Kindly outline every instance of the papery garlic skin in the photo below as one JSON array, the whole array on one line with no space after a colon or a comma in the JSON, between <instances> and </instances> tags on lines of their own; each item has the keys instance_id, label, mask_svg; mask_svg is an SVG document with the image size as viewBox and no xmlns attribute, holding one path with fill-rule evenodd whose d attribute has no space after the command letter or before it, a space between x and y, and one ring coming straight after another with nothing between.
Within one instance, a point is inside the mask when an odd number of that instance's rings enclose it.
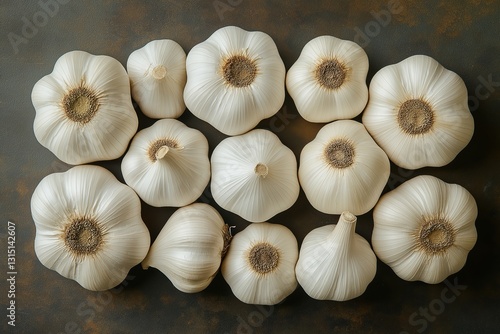
<instances>
[{"instance_id":1,"label":"papery garlic skin","mask_svg":"<svg viewBox=\"0 0 500 334\"><path fill-rule=\"evenodd\" d=\"M52 73L43 77L34 85L31 96L33 105L36 111L33 127L35 135L40 144L47 148L61 160L66 163L74 165L103 160L110 160L118 158L125 153L130 140L138 129L138 119L131 101L129 78L124 68L117 60L107 56L95 56L83 51L71 51L61 56L56 62Z\"/></svg>"},{"instance_id":2,"label":"papery garlic skin","mask_svg":"<svg viewBox=\"0 0 500 334\"><path fill-rule=\"evenodd\" d=\"M477 239L475 224L478 212L476 203L473 197L466 189L459 185L446 183L435 177L428 175L421 175L409 180L390 192L382 196L373 213L374 223L372 238L373 248L379 259L391 267L398 276L404 280L411 281L421 281L431 284L442 282L450 275L459 271L465 264L468 253L474 246Z\"/></svg>"},{"instance_id":3,"label":"papery garlic skin","mask_svg":"<svg viewBox=\"0 0 500 334\"><path fill-rule=\"evenodd\" d=\"M427 166L439 167L450 163L471 140L474 130L474 121L468 107L468 96L466 87L462 79L455 73L446 69L431 57L420 55L415 55L395 64L384 67L375 74L371 81L369 90L370 98L362 117L362 122L378 144L382 147L389 157L396 165L408 169L415 169Z\"/></svg>"},{"instance_id":4,"label":"papery garlic skin","mask_svg":"<svg viewBox=\"0 0 500 334\"><path fill-rule=\"evenodd\" d=\"M210 164L208 156L208 142L206 138L200 131L188 127L178 120L172 119L157 120L153 125L138 132L133 139L129 149L122 160L121 169L125 182L136 191L141 198L148 204L156 207L169 206L178 207L190 204L200 197L210 180Z\"/></svg>"},{"instance_id":5,"label":"papery garlic skin","mask_svg":"<svg viewBox=\"0 0 500 334\"><path fill-rule=\"evenodd\" d=\"M361 236L355 233L357 217L348 212L343 212L337 224L323 226L315 229L308 233L302 243L296 268L296 273L298 282L308 295L314 299L323 300L345 301L358 297L364 293L368 285L375 278L377 259L368 242Z\"/></svg>"},{"instance_id":6,"label":"papery garlic skin","mask_svg":"<svg viewBox=\"0 0 500 334\"><path fill-rule=\"evenodd\" d=\"M249 32L234 26L227 26L216 31L205 41L194 46L188 54L186 59L187 81L184 92L184 98L187 108L197 117L207 122L226 135L237 135L248 131L253 128L263 119L272 116L282 107L285 97L285 67L274 42L270 36L260 31Z\"/></svg>"},{"instance_id":7,"label":"papery garlic skin","mask_svg":"<svg viewBox=\"0 0 500 334\"><path fill-rule=\"evenodd\" d=\"M147 116L151 118L177 118L184 112L185 108L183 97L183 92L187 78L185 65L186 55L183 49L177 42L167 39L155 40L148 43L143 47L132 52L127 61L127 71L130 79L132 96L139 106L142 112Z\"/></svg>"},{"instance_id":8,"label":"papery garlic skin","mask_svg":"<svg viewBox=\"0 0 500 334\"><path fill-rule=\"evenodd\" d=\"M300 190L297 174L297 164L295 156L291 150L283 144L275 134L267 130L255 129L243 135L227 138L220 142L212 153L211 162L212 171L211 190L214 200L224 209L237 214L247 220L253 222L262 222L291 207L297 200Z\"/></svg>"},{"instance_id":9,"label":"papery garlic skin","mask_svg":"<svg viewBox=\"0 0 500 334\"><path fill-rule=\"evenodd\" d=\"M252 223L233 237L227 254L222 263L221 273L236 297L241 301L248 304L274 305L282 301L296 289L297 283L294 270L298 255L298 246L296 238L290 230L281 224L263 223Z\"/></svg>"},{"instance_id":10,"label":"papery garlic skin","mask_svg":"<svg viewBox=\"0 0 500 334\"><path fill-rule=\"evenodd\" d=\"M208 204L200 203L195 203L179 209L172 214L153 243L147 256L142 263L143 268L153 267L159 269L172 283L178 290L188 293L194 293L204 290L211 282L217 273L230 241L231 237L227 226L218 212Z\"/></svg>"},{"instance_id":11,"label":"papery garlic skin","mask_svg":"<svg viewBox=\"0 0 500 334\"><path fill-rule=\"evenodd\" d=\"M149 232L141 217L141 206L139 198L132 189L121 183L108 171L102 167L86 165L74 167L63 173L56 173L46 176L36 187L31 200L31 211L36 228L35 253L42 264L65 277L76 281L84 288L95 291L101 291L113 288L123 281L132 267L138 264L145 258L150 246L150 237Z\"/></svg>"},{"instance_id":12,"label":"papery garlic skin","mask_svg":"<svg viewBox=\"0 0 500 334\"><path fill-rule=\"evenodd\" d=\"M333 214L340 214L344 211L349 211L356 215L364 214L373 208L378 200L386 184L390 174L390 162L383 150L375 143L361 123L351 120L340 120L328 124L322 127L313 141L305 145L301 153L298 172L300 183L309 201L314 208L324 213Z\"/></svg>"},{"instance_id":13,"label":"papery garlic skin","mask_svg":"<svg viewBox=\"0 0 500 334\"><path fill-rule=\"evenodd\" d=\"M369 64L368 58L365 51L356 43L331 36L320 36L313 39L306 44L297 60L288 71L286 77L286 87L288 92L293 99L299 113L304 119L310 122L329 122L340 119L347 119L354 118L362 112L368 100L368 89L366 80Z\"/></svg>"}]
</instances>

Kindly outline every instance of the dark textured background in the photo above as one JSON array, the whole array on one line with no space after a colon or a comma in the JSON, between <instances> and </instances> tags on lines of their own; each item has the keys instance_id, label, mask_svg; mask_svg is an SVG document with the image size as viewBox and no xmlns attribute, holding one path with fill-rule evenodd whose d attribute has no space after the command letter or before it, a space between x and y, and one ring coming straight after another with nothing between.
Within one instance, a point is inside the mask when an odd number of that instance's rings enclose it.
<instances>
[{"instance_id":1,"label":"dark textured background","mask_svg":"<svg viewBox=\"0 0 500 334\"><path fill-rule=\"evenodd\" d=\"M494 0L446 1L297 1L293 2L232 0L204 1L66 1L16 51L8 40L8 33L22 35L23 17L31 21L43 9L37 1L2 1L0 8L1 35L0 66L0 197L1 244L0 251L0 314L2 331L14 329L7 326L6 244L7 220L17 224L17 309L16 330L21 333L152 333L156 332L231 333L325 333L329 332L372 333L428 332L437 333L490 333L500 331L499 211L500 207L500 59L500 3ZM195 294L184 294L175 290L167 278L154 268L144 272L137 267L132 269L130 277L117 289L103 293L90 292L42 266L36 258L33 247L35 232L29 206L32 191L44 176L69 168L36 141L32 128L35 113L30 100L31 89L36 81L51 72L56 59L67 51L78 49L114 57L125 65L129 53L154 39L168 38L177 41L187 52L217 29L227 25L237 25L248 30L262 30L273 38L288 69L298 57L303 46L312 38L325 34L356 41L364 47L370 60L368 82L377 70L415 54L427 54L460 75L466 83L476 128L472 141L451 164L441 168L426 168L410 172L393 167L387 190L416 175L430 174L449 182L461 184L473 194L479 206L479 215L477 220L478 240L462 270L447 280L467 287L450 304L439 303L446 284L429 285L402 281L385 265L379 262L377 275L363 296L344 303L312 300L300 287L280 305L262 308L241 303L233 295L220 274L205 291ZM278 115L261 122L258 127L272 129L298 156L302 147L313 138L322 125L306 123L298 114L288 95L284 106ZM289 210L270 220L288 226L300 241L313 228L336 221L337 217L322 214L314 210L301 192L298 202ZM174 209L143 206L143 217L154 239ZM189 126L200 129L208 138L211 151L224 136L186 111L180 119ZM359 217L357 232L369 240L373 225L371 213ZM223 217L239 231L249 224L234 215L221 210ZM110 169L121 181L120 160L98 163ZM399 3L398 14L381 15L394 2ZM155 122L145 117L138 111L141 129ZM208 190L200 200L215 205ZM387 21L377 24L376 14ZM427 320L421 314L430 308ZM494 83L486 87L488 79Z\"/></svg>"}]
</instances>

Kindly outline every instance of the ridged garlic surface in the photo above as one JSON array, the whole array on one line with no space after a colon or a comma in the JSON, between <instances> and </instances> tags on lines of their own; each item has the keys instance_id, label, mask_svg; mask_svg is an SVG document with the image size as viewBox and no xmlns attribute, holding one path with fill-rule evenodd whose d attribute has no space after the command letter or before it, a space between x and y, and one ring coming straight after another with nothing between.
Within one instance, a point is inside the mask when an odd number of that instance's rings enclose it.
<instances>
[{"instance_id":1,"label":"ridged garlic surface","mask_svg":"<svg viewBox=\"0 0 500 334\"><path fill-rule=\"evenodd\" d=\"M74 280L88 290L100 291L113 288L123 281L132 267L138 264L145 258L150 246L150 234L141 217L141 204L139 198L132 189L121 183L108 171L102 167L86 165L74 167L65 172L47 175L36 187L31 200L31 211L36 228L35 245L35 253L42 264L67 278Z\"/></svg>"},{"instance_id":2,"label":"ridged garlic surface","mask_svg":"<svg viewBox=\"0 0 500 334\"><path fill-rule=\"evenodd\" d=\"M253 222L262 222L291 207L297 200L300 189L297 174L297 164L295 156L291 150L283 144L275 134L267 130L255 129L243 135L226 138L217 145L212 154L211 161L212 172L211 189L214 200L224 209L237 214L247 220Z\"/></svg>"},{"instance_id":3,"label":"ridged garlic surface","mask_svg":"<svg viewBox=\"0 0 500 334\"><path fill-rule=\"evenodd\" d=\"M462 79L455 73L446 69L431 57L420 55L415 55L395 64L387 66L378 71L371 80L369 90L370 98L362 117L362 122L378 144L384 149L391 161L401 167L408 169L415 169L427 166L439 167L450 163L471 140L474 130L474 121L468 107L468 96L466 87Z\"/></svg>"},{"instance_id":4,"label":"ridged garlic surface","mask_svg":"<svg viewBox=\"0 0 500 334\"><path fill-rule=\"evenodd\" d=\"M202 194L210 179L210 164L208 156L208 141L200 131L188 127L178 120L172 119L157 120L153 125L138 132L133 139L128 150L121 163L121 169L125 182L136 191L141 198L148 204L156 207L169 206L178 207L190 204L196 200Z\"/></svg>"},{"instance_id":5,"label":"ridged garlic surface","mask_svg":"<svg viewBox=\"0 0 500 334\"><path fill-rule=\"evenodd\" d=\"M435 177L428 175L422 175L409 180L390 192L382 196L373 213L374 225L372 240L373 248L379 259L391 267L400 278L407 281L421 281L432 284L442 282L450 275L459 271L465 264L468 253L473 247L477 239L475 220L478 213L476 203L473 197L466 189L459 185L446 183Z\"/></svg>"},{"instance_id":6,"label":"ridged garlic surface","mask_svg":"<svg viewBox=\"0 0 500 334\"><path fill-rule=\"evenodd\" d=\"M300 115L309 122L329 122L339 119L347 119L354 118L362 112L368 100L368 89L366 80L369 64L368 58L365 51L356 43L331 36L320 36L313 39L306 44L297 60L288 71L286 78L286 87L295 104Z\"/></svg>"},{"instance_id":7,"label":"ridged garlic surface","mask_svg":"<svg viewBox=\"0 0 500 334\"><path fill-rule=\"evenodd\" d=\"M183 92L187 78L185 65L186 55L183 49L177 42L167 39L155 40L148 43L143 47L132 52L127 61L127 70L130 80L132 97L137 103L144 114L151 118L177 118L184 112L185 108L183 97Z\"/></svg>"},{"instance_id":8,"label":"ridged garlic surface","mask_svg":"<svg viewBox=\"0 0 500 334\"><path fill-rule=\"evenodd\" d=\"M195 203L179 209L172 214L153 243L147 256L142 263L143 268L153 267L159 269L172 283L178 290L188 293L194 293L204 290L211 282L217 273L231 239L229 229L218 212L208 204L200 203Z\"/></svg>"},{"instance_id":9,"label":"ridged garlic surface","mask_svg":"<svg viewBox=\"0 0 500 334\"><path fill-rule=\"evenodd\" d=\"M234 26L227 26L217 30L206 40L193 47L188 54L186 59L187 81L184 92L184 98L187 108L197 117L207 122L226 135L237 135L248 131L256 126L260 121L273 115L282 107L285 97L285 67L274 42L270 36L260 31L249 32Z\"/></svg>"},{"instance_id":10,"label":"ridged garlic surface","mask_svg":"<svg viewBox=\"0 0 500 334\"><path fill-rule=\"evenodd\" d=\"M248 304L273 305L280 303L297 288L297 282L294 269L298 258L298 246L296 238L290 230L282 225L263 222L265 223L253 223L234 236L226 256L222 262L221 273L236 297L241 301Z\"/></svg>"},{"instance_id":11,"label":"ridged garlic surface","mask_svg":"<svg viewBox=\"0 0 500 334\"><path fill-rule=\"evenodd\" d=\"M368 285L375 278L377 259L368 242L361 236L355 233L357 217L349 212L343 212L337 224L323 226L315 229L308 233L302 243L296 268L296 274L298 282L307 294L314 299L323 300L345 301L355 298L364 293Z\"/></svg>"},{"instance_id":12,"label":"ridged garlic surface","mask_svg":"<svg viewBox=\"0 0 500 334\"><path fill-rule=\"evenodd\" d=\"M304 146L300 156L300 165L298 170L299 180L308 200L314 208L324 213L333 214L340 214L344 211L349 211L356 215L364 214L373 208L378 200L386 184L390 174L390 162L383 150L375 143L361 123L351 120L340 120L328 124L322 127L313 141Z\"/></svg>"},{"instance_id":13,"label":"ridged garlic surface","mask_svg":"<svg viewBox=\"0 0 500 334\"><path fill-rule=\"evenodd\" d=\"M52 73L43 77L34 85L31 96L32 102L36 112L33 128L36 137L40 144L47 148L65 163L74 165L103 160L110 160L118 158L124 154L131 139L138 129L138 119L131 101L129 77L123 66L114 58L107 56L95 56L83 51L71 51L61 56L56 62Z\"/></svg>"}]
</instances>

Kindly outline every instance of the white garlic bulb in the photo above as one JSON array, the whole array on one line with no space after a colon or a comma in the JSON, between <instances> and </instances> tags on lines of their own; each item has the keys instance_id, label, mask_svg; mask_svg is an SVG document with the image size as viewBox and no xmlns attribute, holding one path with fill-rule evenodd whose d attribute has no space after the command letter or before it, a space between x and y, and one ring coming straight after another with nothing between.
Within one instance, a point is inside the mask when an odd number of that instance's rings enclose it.
<instances>
[{"instance_id":1,"label":"white garlic bulb","mask_svg":"<svg viewBox=\"0 0 500 334\"><path fill-rule=\"evenodd\" d=\"M390 174L390 162L383 150L375 143L361 123L351 120L339 120L326 125L321 128L314 140L307 144L303 149L300 156L300 164L298 172L300 183L309 201L314 208L322 212L330 214L339 214L345 211L349 211L356 215L364 214L373 208L378 200L386 184Z\"/></svg>"},{"instance_id":2,"label":"white garlic bulb","mask_svg":"<svg viewBox=\"0 0 500 334\"><path fill-rule=\"evenodd\" d=\"M346 119L353 118L362 112L368 100L368 90L366 79L369 65L368 58L364 50L356 43L331 36L319 36L308 42L304 47L299 57L289 70L286 76L286 87L295 104L300 115L309 122L328 122L339 119Z\"/></svg>"},{"instance_id":3,"label":"white garlic bulb","mask_svg":"<svg viewBox=\"0 0 500 334\"><path fill-rule=\"evenodd\" d=\"M476 203L473 197L466 189L459 185L446 183L435 177L428 175L421 175L409 180L390 192L382 196L373 213L374 225L372 240L373 248L379 259L391 267L398 276L404 280L411 281L417 280L432 284L442 282L450 275L459 271L465 264L468 252L473 248L477 239L475 220L478 213Z\"/></svg>"},{"instance_id":4,"label":"white garlic bulb","mask_svg":"<svg viewBox=\"0 0 500 334\"><path fill-rule=\"evenodd\" d=\"M439 167L447 164L452 161L461 150L468 144L472 137L474 129L474 121L468 107L468 98L466 86L461 78L455 73L446 69L431 57L420 55L415 55L395 64L384 67L376 73L371 81L369 90L370 98L362 117L362 122L378 144L384 149L391 161L401 167L408 169L415 169L427 166Z\"/></svg>"},{"instance_id":5,"label":"white garlic bulb","mask_svg":"<svg viewBox=\"0 0 500 334\"><path fill-rule=\"evenodd\" d=\"M179 209L172 214L153 243L148 254L142 263L143 268L153 267L159 269L172 283L178 290L188 293L193 293L201 291L209 285L218 271L223 257L231 239L229 229L218 212L208 204L200 203L195 203Z\"/></svg>"},{"instance_id":6,"label":"white garlic bulb","mask_svg":"<svg viewBox=\"0 0 500 334\"><path fill-rule=\"evenodd\" d=\"M298 256L298 246L296 238L290 230L283 225L273 224L267 223L252 223L233 237L231 244L221 267L221 273L236 297L243 302L249 304L273 305L282 301L296 289L297 283L294 270Z\"/></svg>"},{"instance_id":7,"label":"white garlic bulb","mask_svg":"<svg viewBox=\"0 0 500 334\"><path fill-rule=\"evenodd\" d=\"M156 207L167 206L179 207L192 203L202 194L210 179L210 164L208 156L208 141L200 131L188 127L178 120L172 119L157 120L153 125L138 132L133 139L129 149L122 160L121 169L125 182L136 191L141 198L148 204Z\"/></svg>"},{"instance_id":8,"label":"white garlic bulb","mask_svg":"<svg viewBox=\"0 0 500 334\"><path fill-rule=\"evenodd\" d=\"M56 173L46 176L35 189L31 201L31 211L36 228L35 253L42 264L65 277L76 281L86 289L97 291L111 289L123 281L132 267L138 264L145 258L150 246L150 237L149 232L141 217L141 204L139 198L132 189L121 183L108 171L102 167L86 165L74 167L64 173Z\"/></svg>"},{"instance_id":9,"label":"white garlic bulb","mask_svg":"<svg viewBox=\"0 0 500 334\"><path fill-rule=\"evenodd\" d=\"M177 118L184 112L185 108L183 97L183 92L186 81L186 70L185 66L186 56L185 52L179 44L172 40L164 39L160 40L153 40L141 48L132 52L127 61L127 69L130 79L132 96L139 106L142 112L147 116L151 118Z\"/></svg>"},{"instance_id":10,"label":"white garlic bulb","mask_svg":"<svg viewBox=\"0 0 500 334\"><path fill-rule=\"evenodd\" d=\"M248 131L256 126L262 119L270 117L282 107L285 97L285 67L274 42L270 36L260 31L249 32L234 26L227 26L216 31L205 41L194 46L188 54L186 61L187 81L184 92L184 98L187 108L197 117L207 122L226 135L237 135Z\"/></svg>"},{"instance_id":11,"label":"white garlic bulb","mask_svg":"<svg viewBox=\"0 0 500 334\"><path fill-rule=\"evenodd\" d=\"M267 130L255 129L243 135L226 138L214 149L211 159L212 172L211 189L214 200L224 209L237 214L247 220L253 222L262 222L291 207L297 199L300 191L300 187L297 176L297 164L295 156L291 150L283 144L275 134Z\"/></svg>"},{"instance_id":12,"label":"white garlic bulb","mask_svg":"<svg viewBox=\"0 0 500 334\"><path fill-rule=\"evenodd\" d=\"M71 51L61 56L56 62L52 73L43 77L34 85L31 96L36 113L33 128L37 140L65 163L76 165L102 160L110 160L118 158L125 153L130 140L138 129L138 119L131 101L129 78L123 66L116 60L108 56L95 56L83 51Z\"/></svg>"},{"instance_id":13,"label":"white garlic bulb","mask_svg":"<svg viewBox=\"0 0 500 334\"><path fill-rule=\"evenodd\" d=\"M302 243L296 268L297 281L310 297L321 300L328 300L343 301L355 298L363 294L369 284L375 278L377 259L368 242L361 236L355 233L357 217L349 212L342 212L337 225L328 225L317 228L308 233Z\"/></svg>"}]
</instances>

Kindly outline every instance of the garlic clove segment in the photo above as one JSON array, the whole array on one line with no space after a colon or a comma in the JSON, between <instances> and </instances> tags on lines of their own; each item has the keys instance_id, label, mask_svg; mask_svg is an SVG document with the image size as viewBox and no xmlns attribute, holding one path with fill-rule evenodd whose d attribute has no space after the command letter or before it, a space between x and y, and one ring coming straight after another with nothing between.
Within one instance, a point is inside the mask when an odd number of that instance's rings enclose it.
<instances>
[{"instance_id":1,"label":"garlic clove segment","mask_svg":"<svg viewBox=\"0 0 500 334\"><path fill-rule=\"evenodd\" d=\"M137 103L144 114L151 118L177 118L184 112L185 108L183 97L183 92L187 78L185 65L186 55L181 46L173 40L165 39L160 40L154 40L148 43L143 47L132 52L127 61L127 70L130 80L132 97Z\"/></svg>"},{"instance_id":2,"label":"garlic clove segment","mask_svg":"<svg viewBox=\"0 0 500 334\"><path fill-rule=\"evenodd\" d=\"M427 166L439 167L447 164L452 161L463 148L468 144L472 137L474 129L474 121L468 107L468 98L466 86L461 78L455 73L446 69L431 57L420 55L415 55L395 64L384 67L376 73L371 81L369 90L370 98L362 117L362 122L378 144L382 147L389 157L396 165L408 169L415 169Z\"/></svg>"},{"instance_id":3,"label":"garlic clove segment","mask_svg":"<svg viewBox=\"0 0 500 334\"><path fill-rule=\"evenodd\" d=\"M208 204L200 203L195 203L179 209L172 214L153 243L147 256L142 263L143 268L153 267L159 269L172 283L178 290L188 293L194 293L204 290L212 281L219 269L221 262L229 245L231 238L228 225L226 225L218 212Z\"/></svg>"},{"instance_id":4,"label":"garlic clove segment","mask_svg":"<svg viewBox=\"0 0 500 334\"><path fill-rule=\"evenodd\" d=\"M356 43L331 36L320 36L313 39L306 44L297 60L288 71L286 77L286 87L295 104L300 115L309 122L329 122L339 119L347 119L354 118L362 112L368 100L368 89L366 80L369 64L368 58L365 51Z\"/></svg>"},{"instance_id":5,"label":"garlic clove segment","mask_svg":"<svg viewBox=\"0 0 500 334\"><path fill-rule=\"evenodd\" d=\"M212 172L211 189L214 200L224 209L237 214L247 220L253 222L262 222L291 207L296 201L300 191L300 187L297 176L297 165L295 156L291 150L283 144L275 134L267 130L255 129L243 135L226 138L217 145L212 154L211 161Z\"/></svg>"},{"instance_id":6,"label":"garlic clove segment","mask_svg":"<svg viewBox=\"0 0 500 334\"><path fill-rule=\"evenodd\" d=\"M266 223L253 223L234 236L226 256L222 262L221 273L236 297L243 302L249 304L274 305L282 301L296 289L297 283L294 270L298 255L298 246L296 238L290 230L283 225Z\"/></svg>"},{"instance_id":7,"label":"garlic clove segment","mask_svg":"<svg viewBox=\"0 0 500 334\"><path fill-rule=\"evenodd\" d=\"M314 208L324 213L333 214L340 214L344 211L349 211L356 215L364 214L373 208L378 200L386 184L390 174L390 162L383 150L375 143L361 123L351 120L340 120L328 124L322 127L313 141L307 144L303 149L300 156L300 165L298 170L299 180L308 200Z\"/></svg>"},{"instance_id":8,"label":"garlic clove segment","mask_svg":"<svg viewBox=\"0 0 500 334\"><path fill-rule=\"evenodd\" d=\"M118 158L125 153L130 140L136 132L138 127L138 119L131 101L129 78L124 68L117 60L107 56L95 56L83 51L71 51L61 56L56 62L52 73L43 77L34 85L31 96L32 102L36 112L33 128L35 135L40 144L47 148L61 160L66 163L74 165L103 160L110 160Z\"/></svg>"},{"instance_id":9,"label":"garlic clove segment","mask_svg":"<svg viewBox=\"0 0 500 334\"><path fill-rule=\"evenodd\" d=\"M348 211L342 213L337 224L323 226L315 229L308 233L302 243L296 268L297 280L308 295L314 299L323 300L346 301L357 297L363 294L369 284L375 278L377 259L368 242L355 232L357 217Z\"/></svg>"},{"instance_id":10,"label":"garlic clove segment","mask_svg":"<svg viewBox=\"0 0 500 334\"><path fill-rule=\"evenodd\" d=\"M65 277L76 281L84 288L95 291L101 291L113 288L123 281L132 267L138 264L145 258L150 246L150 234L141 217L141 204L139 198L132 189L121 183L108 171L102 167L86 165L74 167L63 173L56 173L48 175L38 184L31 198L31 211L36 228L35 253L42 264Z\"/></svg>"},{"instance_id":11,"label":"garlic clove segment","mask_svg":"<svg viewBox=\"0 0 500 334\"><path fill-rule=\"evenodd\" d=\"M208 141L200 131L188 127L178 120L172 119L157 120L153 125L138 132L133 139L128 150L121 163L121 169L125 182L136 191L141 198L148 204L156 207L169 206L178 207L187 205L193 202L202 194L210 179L210 164L208 156Z\"/></svg>"},{"instance_id":12,"label":"garlic clove segment","mask_svg":"<svg viewBox=\"0 0 500 334\"><path fill-rule=\"evenodd\" d=\"M477 239L475 224L478 212L476 203L473 197L466 189L459 185L446 183L436 177L428 175L422 175L413 178L391 191L382 196L373 213L374 223L372 238L373 248L379 259L391 267L400 278L407 281L421 281L432 284L442 282L450 275L459 271L465 264L468 253L473 247Z\"/></svg>"},{"instance_id":13,"label":"garlic clove segment","mask_svg":"<svg viewBox=\"0 0 500 334\"><path fill-rule=\"evenodd\" d=\"M285 67L274 42L270 36L260 31L249 32L234 26L227 26L217 30L205 41L194 46L188 54L186 59L187 81L184 92L184 98L187 108L197 117L207 122L226 135L237 135L248 131L256 126L262 119L270 117L282 107L285 97Z\"/></svg>"}]
</instances>

